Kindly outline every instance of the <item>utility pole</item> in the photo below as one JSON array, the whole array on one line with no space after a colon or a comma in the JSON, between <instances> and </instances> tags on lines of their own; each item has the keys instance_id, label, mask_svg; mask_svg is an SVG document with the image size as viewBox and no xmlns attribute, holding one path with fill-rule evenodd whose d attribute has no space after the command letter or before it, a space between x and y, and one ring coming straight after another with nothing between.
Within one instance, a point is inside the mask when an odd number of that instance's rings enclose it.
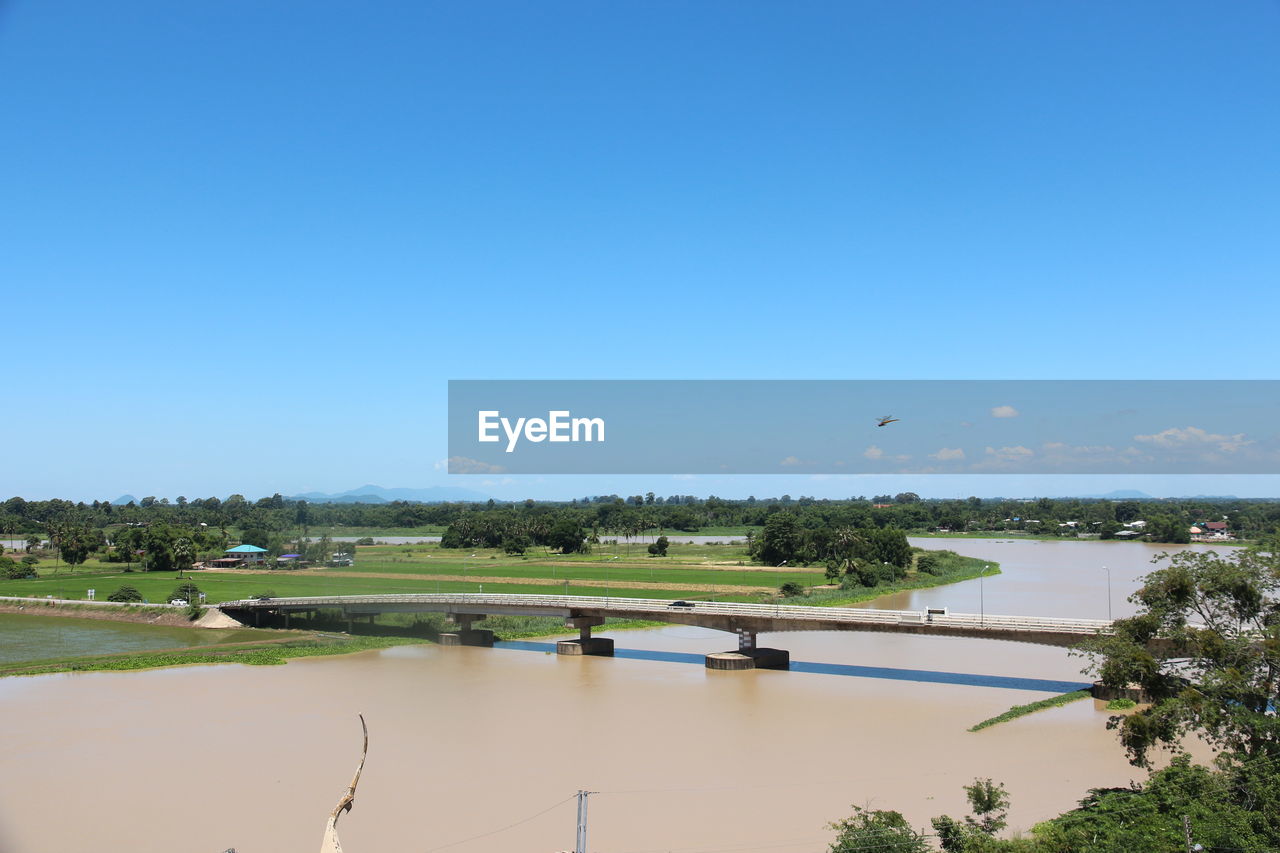
<instances>
[{"instance_id":1,"label":"utility pole","mask_svg":"<svg viewBox=\"0 0 1280 853\"><path fill-rule=\"evenodd\" d=\"M1193 848L1190 819L1188 815L1183 815L1182 818L1184 833L1186 853L1192 853Z\"/></svg>"},{"instance_id":2,"label":"utility pole","mask_svg":"<svg viewBox=\"0 0 1280 853\"><path fill-rule=\"evenodd\" d=\"M579 790L577 794L577 822L575 846L575 853L587 853L587 818L588 798L590 794L598 792Z\"/></svg>"}]
</instances>

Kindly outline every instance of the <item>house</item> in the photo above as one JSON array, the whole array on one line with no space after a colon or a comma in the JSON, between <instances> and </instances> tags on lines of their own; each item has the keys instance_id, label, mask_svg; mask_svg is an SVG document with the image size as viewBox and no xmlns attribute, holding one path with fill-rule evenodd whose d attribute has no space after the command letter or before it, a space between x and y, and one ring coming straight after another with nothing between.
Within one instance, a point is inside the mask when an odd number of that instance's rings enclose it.
<instances>
[{"instance_id":1,"label":"house","mask_svg":"<svg viewBox=\"0 0 1280 853\"><path fill-rule=\"evenodd\" d=\"M241 565L260 564L264 562L267 549L262 548L249 544L242 544L232 548L228 549L224 552L230 557L237 559Z\"/></svg>"},{"instance_id":2,"label":"house","mask_svg":"<svg viewBox=\"0 0 1280 853\"><path fill-rule=\"evenodd\" d=\"M306 567L306 562L301 554L285 554L280 556L276 560L276 564L278 568L287 569L298 569Z\"/></svg>"},{"instance_id":3,"label":"house","mask_svg":"<svg viewBox=\"0 0 1280 853\"><path fill-rule=\"evenodd\" d=\"M1233 539L1226 521L1212 521L1210 522L1201 522L1191 527L1189 531L1193 540L1198 541L1215 541Z\"/></svg>"}]
</instances>

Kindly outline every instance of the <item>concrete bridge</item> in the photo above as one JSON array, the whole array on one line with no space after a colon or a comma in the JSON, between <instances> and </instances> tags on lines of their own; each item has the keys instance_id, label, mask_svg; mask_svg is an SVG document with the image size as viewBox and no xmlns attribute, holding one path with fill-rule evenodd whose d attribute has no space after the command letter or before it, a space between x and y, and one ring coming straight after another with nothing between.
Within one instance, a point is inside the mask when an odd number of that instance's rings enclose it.
<instances>
[{"instance_id":1,"label":"concrete bridge","mask_svg":"<svg viewBox=\"0 0 1280 853\"><path fill-rule=\"evenodd\" d=\"M263 613L282 614L288 625L288 614L339 609L350 625L355 618L391 612L438 612L447 614L460 630L441 635L441 644L492 646L494 632L473 627L488 615L548 616L564 619L566 628L578 628L580 638L557 643L558 654L613 655L613 640L591 636L591 628L604 625L606 618L640 619L704 627L738 634L738 650L707 655L706 666L713 669L787 668L790 659L788 651L756 647L756 636L762 632L811 631L872 631L922 635L972 637L1060 646L1067 646L1111 630L1111 621L955 613L944 610L905 611L852 608L584 596L456 593L269 598L222 602L216 607L245 623L256 623Z\"/></svg>"}]
</instances>

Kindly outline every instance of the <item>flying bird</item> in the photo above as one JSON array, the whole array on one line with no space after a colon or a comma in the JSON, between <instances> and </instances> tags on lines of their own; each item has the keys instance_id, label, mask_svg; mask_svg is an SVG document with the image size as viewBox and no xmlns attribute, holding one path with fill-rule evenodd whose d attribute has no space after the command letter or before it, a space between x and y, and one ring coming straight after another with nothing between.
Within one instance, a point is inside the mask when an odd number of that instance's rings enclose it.
<instances>
[{"instance_id":1,"label":"flying bird","mask_svg":"<svg viewBox=\"0 0 1280 853\"><path fill-rule=\"evenodd\" d=\"M879 419L876 427L882 427L890 423L899 421L900 419L895 418L891 416L884 416Z\"/></svg>"}]
</instances>

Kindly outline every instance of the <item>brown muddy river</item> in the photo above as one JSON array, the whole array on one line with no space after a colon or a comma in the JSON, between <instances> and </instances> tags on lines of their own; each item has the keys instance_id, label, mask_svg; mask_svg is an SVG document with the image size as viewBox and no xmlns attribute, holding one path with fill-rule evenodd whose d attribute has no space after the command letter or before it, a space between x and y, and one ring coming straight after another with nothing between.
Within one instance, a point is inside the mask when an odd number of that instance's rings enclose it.
<instances>
[{"instance_id":1,"label":"brown muddy river","mask_svg":"<svg viewBox=\"0 0 1280 853\"><path fill-rule=\"evenodd\" d=\"M339 824L347 853L549 853L573 848L576 790L590 791L590 849L599 853L766 850L776 853L822 853L832 837L824 824L848 814L850 804L901 810L918 827L936 814L965 812L962 786L978 775L1004 782L1012 794L1011 826L1019 829L1074 805L1090 786L1122 785L1143 774L1127 764L1099 706L1089 699L970 735L972 723L1056 691L987 685L983 675L1080 682L1080 660L1059 649L983 640L848 633L761 634L761 644L786 648L805 671L712 672L681 657L734 648L734 636L685 626L613 634L619 648L670 653L642 658L564 658L531 649L408 647L341 658L299 660L280 667L198 667L137 673L94 673L0 679L6 733L0 745L0 851L7 853L120 850L174 853L288 853L318 850L325 817L350 779L359 751L358 712L370 723L370 753L353 811ZM1158 549L1138 544L920 540L927 547L944 547L1001 562L1004 574L877 602L877 606L919 608L928 602L970 612L1106 617L1106 564L1116 617L1131 612L1124 600Z\"/></svg>"}]
</instances>

